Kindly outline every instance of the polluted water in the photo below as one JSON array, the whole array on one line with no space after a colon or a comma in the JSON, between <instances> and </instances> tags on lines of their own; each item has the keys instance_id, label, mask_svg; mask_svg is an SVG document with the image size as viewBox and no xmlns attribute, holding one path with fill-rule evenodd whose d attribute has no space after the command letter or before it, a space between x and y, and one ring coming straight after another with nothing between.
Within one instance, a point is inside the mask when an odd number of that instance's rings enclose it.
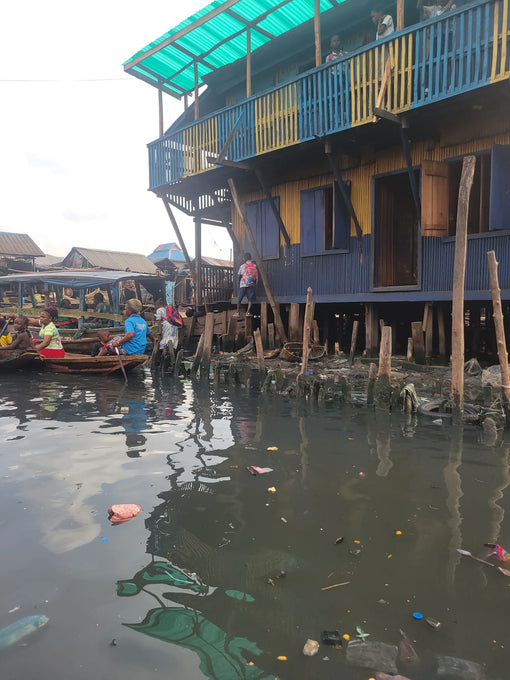
<instances>
[{"instance_id":1,"label":"polluted water","mask_svg":"<svg viewBox=\"0 0 510 680\"><path fill-rule=\"evenodd\" d=\"M418 680L452 679L499 680L507 677L510 581L497 546L510 546L510 445L486 446L477 427L437 427L426 418L359 407L312 403L243 389L167 378L141 371L126 384L120 379L14 373L2 376L0 399L0 540L0 627L2 680L121 678L288 680L364 680L394 676Z\"/></svg>"}]
</instances>

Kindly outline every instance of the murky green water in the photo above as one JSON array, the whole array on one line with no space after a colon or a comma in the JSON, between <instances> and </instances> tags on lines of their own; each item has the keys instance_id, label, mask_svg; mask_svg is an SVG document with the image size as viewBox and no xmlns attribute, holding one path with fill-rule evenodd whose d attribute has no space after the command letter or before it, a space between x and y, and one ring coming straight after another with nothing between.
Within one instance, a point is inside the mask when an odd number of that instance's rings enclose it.
<instances>
[{"instance_id":1,"label":"murky green water","mask_svg":"<svg viewBox=\"0 0 510 680\"><path fill-rule=\"evenodd\" d=\"M355 636L358 625L373 639L396 645L400 627L413 639L422 664L406 674L414 680L433 680L437 655L450 655L486 664L488 678L507 678L510 578L455 552L461 547L483 557L485 542L498 542L510 549L509 506L509 446L485 447L474 429L458 435L450 428L363 409L320 408L277 398L162 381L153 384L150 375L133 376L127 389L116 379L55 378L47 375L15 374L1 377L0 410L0 628L34 613L49 616L49 624L16 645L0 651L1 680L185 678L315 680L366 680L374 674L347 664L344 651L322 645L317 656L307 659L300 652L307 638L318 640L325 629ZM111 526L106 511L112 503L138 503L143 513L123 525ZM411 618L415 611L443 622L438 632ZM274 468L269 474L253 476L245 469L251 465Z\"/></svg>"}]
</instances>

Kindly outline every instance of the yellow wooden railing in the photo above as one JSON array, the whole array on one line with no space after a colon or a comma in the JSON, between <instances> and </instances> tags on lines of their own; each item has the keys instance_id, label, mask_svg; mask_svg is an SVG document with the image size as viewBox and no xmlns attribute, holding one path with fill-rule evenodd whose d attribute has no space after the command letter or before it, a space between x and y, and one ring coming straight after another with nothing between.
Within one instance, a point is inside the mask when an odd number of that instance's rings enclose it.
<instances>
[{"instance_id":1,"label":"yellow wooden railing","mask_svg":"<svg viewBox=\"0 0 510 680\"><path fill-rule=\"evenodd\" d=\"M494 8L494 22L491 82L496 82L507 79L510 74L510 70L507 66L507 51L508 39L510 35L509 18L509 0L502 0L502 3L495 3ZM501 22L500 19L500 7L501 9ZM501 32L499 29L501 24Z\"/></svg>"},{"instance_id":2,"label":"yellow wooden railing","mask_svg":"<svg viewBox=\"0 0 510 680\"><path fill-rule=\"evenodd\" d=\"M218 131L218 122L217 117L212 117L199 122L192 127L188 128L183 131L183 142L184 156L183 160L185 177L198 174L211 169L211 164L207 160L207 156L216 156L219 154Z\"/></svg>"},{"instance_id":3,"label":"yellow wooden railing","mask_svg":"<svg viewBox=\"0 0 510 680\"><path fill-rule=\"evenodd\" d=\"M256 99L254 103L255 109L255 129L257 154L263 153L297 143L299 138L297 86L295 82L290 84Z\"/></svg>"}]
</instances>

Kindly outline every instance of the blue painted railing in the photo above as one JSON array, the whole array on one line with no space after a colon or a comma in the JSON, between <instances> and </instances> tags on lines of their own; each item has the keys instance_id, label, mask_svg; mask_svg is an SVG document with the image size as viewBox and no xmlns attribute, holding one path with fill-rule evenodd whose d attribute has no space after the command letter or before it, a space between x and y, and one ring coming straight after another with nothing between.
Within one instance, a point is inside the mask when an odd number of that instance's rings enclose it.
<instances>
[{"instance_id":1,"label":"blue painted railing","mask_svg":"<svg viewBox=\"0 0 510 680\"><path fill-rule=\"evenodd\" d=\"M312 70L287 83L203 118L188 126L149 144L150 188L154 190L215 168L207 158L218 155L235 125L236 131L226 156L229 160L241 161L281 148L312 139L317 135L331 134L372 122L375 105L397 114L503 80L510 76L510 47L509 0L480 0L466 7L448 13L431 21L415 25L330 63Z\"/></svg>"}]
</instances>

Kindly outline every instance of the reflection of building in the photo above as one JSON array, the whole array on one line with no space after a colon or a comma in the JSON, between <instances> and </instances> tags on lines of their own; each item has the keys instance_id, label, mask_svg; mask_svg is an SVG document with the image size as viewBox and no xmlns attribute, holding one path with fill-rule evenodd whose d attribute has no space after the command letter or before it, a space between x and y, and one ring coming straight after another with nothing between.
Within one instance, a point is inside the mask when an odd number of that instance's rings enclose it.
<instances>
[{"instance_id":1,"label":"reflection of building","mask_svg":"<svg viewBox=\"0 0 510 680\"><path fill-rule=\"evenodd\" d=\"M510 259L510 123L507 115L510 41L509 0L474 0L430 21L418 23L415 0L382 3L387 11L399 10L396 32L378 41L369 18L370 0L325 0L321 3L271 0L260 4L221 0L214 2L144 48L125 64L126 71L184 102L184 113L149 146L150 190L194 219L199 262L202 223L228 228L236 247L236 267L246 246L244 221L232 204L232 186L236 189L278 303L304 303L307 287L312 287L324 336L331 335L335 317L358 314L366 321L365 345L370 354L378 348L379 318L395 325L397 348L405 353L412 321L424 318L424 303L434 303L434 320L428 336L438 345L450 317L458 198L463 157L476 154L476 169L469 208L466 301L474 337L491 306L486 259L487 250L495 250L498 260L505 263ZM324 65L332 30L340 31L346 55ZM499 270L503 299L510 300L510 267ZM203 297L198 280L197 301ZM448 358L450 348L440 350Z\"/></svg>"}]
</instances>

